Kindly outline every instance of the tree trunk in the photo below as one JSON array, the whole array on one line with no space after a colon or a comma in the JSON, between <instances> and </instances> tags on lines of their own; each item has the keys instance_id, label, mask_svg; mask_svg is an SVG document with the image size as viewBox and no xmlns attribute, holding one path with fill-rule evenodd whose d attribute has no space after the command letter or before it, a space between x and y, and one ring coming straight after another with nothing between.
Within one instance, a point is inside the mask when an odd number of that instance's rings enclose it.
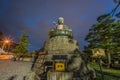
<instances>
[{"instance_id":1,"label":"tree trunk","mask_svg":"<svg viewBox=\"0 0 120 80\"><path fill-rule=\"evenodd\" d=\"M110 68L111 64L111 57L110 53L107 53L107 56L108 64L107 68Z\"/></svg>"},{"instance_id":2,"label":"tree trunk","mask_svg":"<svg viewBox=\"0 0 120 80\"><path fill-rule=\"evenodd\" d=\"M118 64L120 64L120 59L119 62Z\"/></svg>"}]
</instances>

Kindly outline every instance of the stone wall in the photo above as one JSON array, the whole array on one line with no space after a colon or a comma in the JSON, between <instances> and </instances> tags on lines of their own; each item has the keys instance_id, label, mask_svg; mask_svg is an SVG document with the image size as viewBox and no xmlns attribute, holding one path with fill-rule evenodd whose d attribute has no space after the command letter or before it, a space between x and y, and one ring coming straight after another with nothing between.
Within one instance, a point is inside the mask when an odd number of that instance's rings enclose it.
<instances>
[{"instance_id":1,"label":"stone wall","mask_svg":"<svg viewBox=\"0 0 120 80\"><path fill-rule=\"evenodd\" d=\"M48 54L53 54L54 53L59 54L63 54L61 53L67 54L74 51L74 50L79 49L78 44L76 40L72 39L62 36L58 37L60 36L52 38L48 41L47 40L44 47L46 52L47 50Z\"/></svg>"}]
</instances>

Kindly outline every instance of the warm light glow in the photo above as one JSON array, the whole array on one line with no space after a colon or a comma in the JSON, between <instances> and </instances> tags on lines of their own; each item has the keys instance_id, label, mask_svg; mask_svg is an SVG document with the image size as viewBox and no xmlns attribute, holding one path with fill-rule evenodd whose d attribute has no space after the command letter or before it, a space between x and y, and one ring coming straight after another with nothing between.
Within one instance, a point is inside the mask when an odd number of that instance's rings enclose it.
<instances>
[{"instance_id":1,"label":"warm light glow","mask_svg":"<svg viewBox=\"0 0 120 80\"><path fill-rule=\"evenodd\" d=\"M13 41L12 40L12 39L8 37L5 37L3 40L3 44L8 44Z\"/></svg>"},{"instance_id":2,"label":"warm light glow","mask_svg":"<svg viewBox=\"0 0 120 80\"><path fill-rule=\"evenodd\" d=\"M2 49L4 50L6 48L10 49L9 48L11 44L12 40L13 39L8 38L10 37L7 37L3 38L2 42L3 40L2 45Z\"/></svg>"},{"instance_id":3,"label":"warm light glow","mask_svg":"<svg viewBox=\"0 0 120 80\"><path fill-rule=\"evenodd\" d=\"M10 42L10 40L6 40L3 42L8 43Z\"/></svg>"}]
</instances>

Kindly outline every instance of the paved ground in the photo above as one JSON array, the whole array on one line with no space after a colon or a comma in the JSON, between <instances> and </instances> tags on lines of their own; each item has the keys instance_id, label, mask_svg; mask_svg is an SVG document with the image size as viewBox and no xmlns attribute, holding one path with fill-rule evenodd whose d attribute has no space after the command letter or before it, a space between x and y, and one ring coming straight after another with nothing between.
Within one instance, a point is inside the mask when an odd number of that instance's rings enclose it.
<instances>
[{"instance_id":1,"label":"paved ground","mask_svg":"<svg viewBox=\"0 0 120 80\"><path fill-rule=\"evenodd\" d=\"M24 75L26 75L30 70L30 68L32 64L32 62L24 62L16 61L4 60L0 60L0 80L8 80L9 77L14 75L18 75L16 77L18 78L14 80L23 80Z\"/></svg>"}]
</instances>

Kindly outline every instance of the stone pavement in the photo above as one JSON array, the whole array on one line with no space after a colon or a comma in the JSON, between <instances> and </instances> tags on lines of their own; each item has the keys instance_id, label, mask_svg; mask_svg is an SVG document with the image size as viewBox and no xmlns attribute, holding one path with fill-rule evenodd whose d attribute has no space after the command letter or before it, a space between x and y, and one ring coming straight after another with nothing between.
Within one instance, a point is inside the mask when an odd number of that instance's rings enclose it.
<instances>
[{"instance_id":1,"label":"stone pavement","mask_svg":"<svg viewBox=\"0 0 120 80\"><path fill-rule=\"evenodd\" d=\"M23 80L23 78L30 70L32 63L33 62L26 62L18 61L4 60L0 60L0 80L8 80L8 78L12 77L10 76L14 76L17 78L14 80Z\"/></svg>"}]
</instances>

